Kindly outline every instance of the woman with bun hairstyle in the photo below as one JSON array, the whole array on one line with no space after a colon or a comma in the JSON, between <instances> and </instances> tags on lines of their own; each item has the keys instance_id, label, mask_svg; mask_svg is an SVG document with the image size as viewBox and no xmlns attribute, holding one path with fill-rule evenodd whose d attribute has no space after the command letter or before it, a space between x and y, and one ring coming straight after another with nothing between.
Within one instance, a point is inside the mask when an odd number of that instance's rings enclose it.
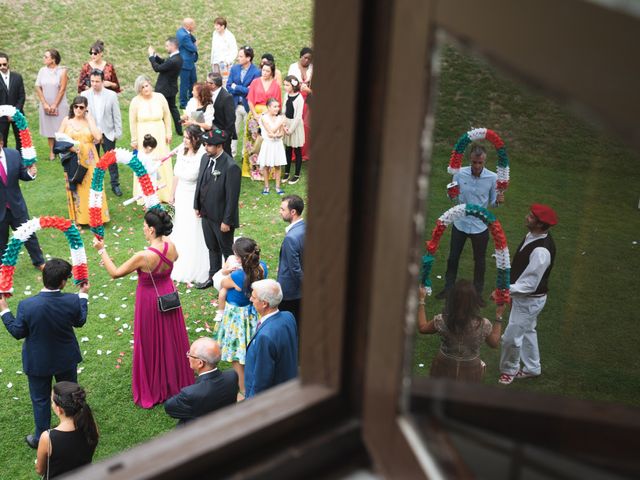
<instances>
[{"instance_id":1,"label":"woman with bun hairstyle","mask_svg":"<svg viewBox=\"0 0 640 480\"><path fill-rule=\"evenodd\" d=\"M106 270L113 279L123 277L135 271L138 276L134 314L134 343L132 377L132 388L134 402L143 408L150 408L176 394L184 387L193 384L193 377L186 354L190 347L181 307L164 313L159 310L157 298L175 291L175 287L171 279L171 272L178 255L175 246L168 238L173 228L171 219L165 211L159 208L154 208L147 211L144 217L143 232L150 248L138 252L118 267L107 253L103 241L94 239L93 246L97 249Z\"/></svg>"},{"instance_id":2,"label":"woman with bun hairstyle","mask_svg":"<svg viewBox=\"0 0 640 480\"><path fill-rule=\"evenodd\" d=\"M110 63L106 62L103 57L104 51L104 42L100 40L96 40L90 47L89 52L90 57L89 61L83 64L79 75L77 87L78 95L91 87L90 78L93 71L98 70L102 72L104 77L104 87L110 89L116 93L120 93L121 89L114 66Z\"/></svg>"},{"instance_id":3,"label":"woman with bun hairstyle","mask_svg":"<svg viewBox=\"0 0 640 480\"><path fill-rule=\"evenodd\" d=\"M54 412L59 419L59 425L55 428L42 433L39 439L36 464L36 472L46 478L53 478L85 465L91 463L99 438L98 429L93 417L91 409L86 401L86 394L83 388L74 382L62 381L54 385L51 397L51 406Z\"/></svg>"}]
</instances>

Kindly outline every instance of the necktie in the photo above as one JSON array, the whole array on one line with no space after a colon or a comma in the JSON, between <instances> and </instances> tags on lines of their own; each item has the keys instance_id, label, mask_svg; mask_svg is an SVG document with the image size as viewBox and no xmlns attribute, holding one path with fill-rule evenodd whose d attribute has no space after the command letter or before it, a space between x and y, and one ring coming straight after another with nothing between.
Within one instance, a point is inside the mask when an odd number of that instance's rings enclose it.
<instances>
[{"instance_id":1,"label":"necktie","mask_svg":"<svg viewBox=\"0 0 640 480\"><path fill-rule=\"evenodd\" d=\"M0 177L2 181L5 186L7 185L7 174L4 166L1 160L0 163Z\"/></svg>"}]
</instances>

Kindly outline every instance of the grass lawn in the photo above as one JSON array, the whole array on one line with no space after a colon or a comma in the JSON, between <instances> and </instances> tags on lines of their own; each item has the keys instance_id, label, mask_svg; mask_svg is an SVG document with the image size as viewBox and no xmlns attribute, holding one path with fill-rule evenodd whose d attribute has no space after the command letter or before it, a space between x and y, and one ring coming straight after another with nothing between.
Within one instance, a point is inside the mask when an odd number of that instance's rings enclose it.
<instances>
[{"instance_id":1,"label":"grass lawn","mask_svg":"<svg viewBox=\"0 0 640 480\"><path fill-rule=\"evenodd\" d=\"M525 233L524 218L530 202L550 203L557 209L561 222L553 231L558 250L548 303L539 320L539 334L544 376L508 387L593 399L639 404L640 369L635 355L639 344L637 282L640 267L638 193L640 177L633 152L563 112L550 102L507 81L481 63L448 49L444 52L430 193L427 204L427 236L439 215L451 206L444 188L451 178L445 171L454 141L470 127L484 126L498 131L507 144L513 170L505 205L496 210L513 251ZM99 37L106 43L106 60L114 63L125 90L121 95L125 135L118 145L128 146L127 106L133 95L133 81L138 74L153 74L145 55L149 44L160 50L166 36L173 35L181 17L188 15L197 19L201 53L198 77L206 74L213 17L226 16L239 44L251 44L257 53L272 52L284 74L301 47L311 43L312 1L274 3L260 0L248 4L226 0L215 3L198 0L183 5L163 0L93 2L85 1L16 2L5 7L6 16L11 19L0 32L0 50L10 53L12 68L24 75L29 99L26 111L40 157L38 181L21 185L32 215L67 215L60 162L47 162L46 140L39 138L33 86L45 47L56 47L70 70L69 100L73 99L78 72L92 42ZM97 264L97 254L88 249L92 287L88 324L77 332L85 358L78 381L86 387L102 433L96 461L172 429L174 424L160 408L145 411L133 405L130 391L132 327L135 281L129 277L111 281ZM34 428L26 378L21 371L20 344L6 333L0 335L0 456L3 478L35 478L32 466L35 455L22 440ZM235 234L253 237L261 244L264 259L274 273L285 224L278 217L279 197L261 195L262 186L243 178L241 198L241 227ZM112 222L106 226L110 253L118 264L143 247L141 208L124 206L108 191ZM205 324L213 317L213 290L202 292L179 286L191 339L207 334ZM40 290L41 278L23 253L15 278L16 291L10 305ZM439 345L436 337L417 336L413 371L425 376ZM66 258L68 249L61 234L45 231L38 235L45 253ZM448 249L449 235L445 234L434 267L435 292L442 287ZM498 352L486 350L482 354L489 367L486 383L496 384ZM130 197L132 182L130 170L120 167L125 198ZM466 246L459 276L471 276L470 248ZM306 196L306 165L301 182L286 191ZM430 316L443 305L431 298L426 304ZM496 274L490 261L486 279L487 292ZM495 156L490 153L488 167L495 170ZM90 244L92 235L84 231L85 244Z\"/></svg>"},{"instance_id":2,"label":"grass lawn","mask_svg":"<svg viewBox=\"0 0 640 480\"><path fill-rule=\"evenodd\" d=\"M134 94L133 83L137 75L144 74L156 78L146 57L147 46L151 44L160 52L167 36L174 35L182 16L195 17L201 52L197 78L202 79L208 70L213 19L219 15L226 17L239 45L251 44L258 56L265 52L272 52L285 76L289 65L297 60L300 48L311 44L311 4L309 0L278 5L262 0L253 3L251 14L246 4L229 1L216 2L216 11L205 1L192 1L188 7L165 0L132 2L114 1L97 3L82 0L77 2L19 2L4 6L6 15L12 22L0 31L0 50L9 53L12 70L23 74L28 97L26 112L40 161L37 181L21 185L31 215L68 215L60 162L48 162L46 139L39 136L35 94L32 87L45 49L51 47L61 51L63 65L68 66L70 78L67 93L70 102L75 95L77 77L82 63L87 61L89 47L98 37L106 43L105 59L114 64L125 91L120 96L124 135L117 145L129 148L128 105ZM78 380L89 392L89 399L102 433L95 460L104 458L172 429L176 423L166 416L163 409L144 410L133 405L130 388L131 372L134 293L136 282L129 277L112 281L99 266L97 254L91 247L92 236L87 228L83 235L88 255L91 283L89 317L86 326L76 331L84 358ZM21 342L15 341L3 328L0 337L0 401L4 406L0 414L0 462L3 478L36 478L33 463L36 453L26 446L23 437L34 429L26 376L21 373ZM243 178L240 202L241 227L235 233L256 239L262 248L262 257L274 273L285 225L278 215L280 197L275 194L263 197L261 184ZM106 225L106 240L111 255L118 264L145 246L141 228L143 211L137 206L122 207L121 201L131 196L132 178L129 168L120 166L123 199L117 199L106 186L112 222ZM191 340L207 334L204 321L210 322L215 312L211 302L215 297L213 288L203 292L179 285ZM15 276L15 296L9 301L14 312L19 300L38 292L42 285L40 273L31 267L28 255L23 248ZM46 230L38 235L45 254L67 258L69 250L61 232ZM307 168L305 164L301 181L285 190L305 197ZM9 146L15 145L10 133ZM176 136L174 146L181 142Z\"/></svg>"}]
</instances>

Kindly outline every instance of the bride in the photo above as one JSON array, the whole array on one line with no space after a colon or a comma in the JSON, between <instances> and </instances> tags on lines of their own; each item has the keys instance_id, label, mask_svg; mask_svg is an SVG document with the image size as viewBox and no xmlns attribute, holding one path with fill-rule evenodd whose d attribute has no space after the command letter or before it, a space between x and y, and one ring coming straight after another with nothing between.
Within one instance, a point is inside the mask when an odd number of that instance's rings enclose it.
<instances>
[{"instance_id":1,"label":"bride","mask_svg":"<svg viewBox=\"0 0 640 480\"><path fill-rule=\"evenodd\" d=\"M183 143L184 149L179 150L174 170L174 175L172 199L175 209L175 213L173 221L174 227L170 237L180 256L175 263L171 276L174 281L189 283L199 283L208 281L208 263L209 253L205 243L200 217L196 217L193 205L201 158L205 152L201 139L202 132L198 126L190 126L184 130Z\"/></svg>"}]
</instances>

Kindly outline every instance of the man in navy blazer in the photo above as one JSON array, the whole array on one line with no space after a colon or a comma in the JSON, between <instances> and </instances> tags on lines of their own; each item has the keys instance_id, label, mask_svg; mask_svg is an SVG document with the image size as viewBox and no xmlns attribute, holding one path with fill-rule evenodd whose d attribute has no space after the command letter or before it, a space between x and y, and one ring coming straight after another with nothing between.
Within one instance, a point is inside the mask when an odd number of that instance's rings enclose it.
<instances>
[{"instance_id":1,"label":"man in navy blazer","mask_svg":"<svg viewBox=\"0 0 640 480\"><path fill-rule=\"evenodd\" d=\"M295 378L298 371L297 363L298 353L297 327L293 315L289 312L279 311L278 306L282 299L282 289L276 281L271 279L266 279L252 283L251 301L260 317L255 334L247 346L245 366L245 395L247 399L274 386Z\"/></svg>"},{"instance_id":2,"label":"man in navy blazer","mask_svg":"<svg viewBox=\"0 0 640 480\"><path fill-rule=\"evenodd\" d=\"M25 438L30 447L37 448L39 438L42 432L50 428L51 412L51 396L52 380L77 382L77 364L82 361L79 347L73 328L81 327L86 323L89 285L83 283L78 294L66 294L61 291L71 276L72 266L63 259L52 259L45 263L42 276L44 287L38 295L25 299L18 304L16 317L11 313L6 298L0 296L0 315L5 326L11 335L18 340L24 338L22 353L23 371L27 375L35 422L35 433Z\"/></svg>"},{"instance_id":3,"label":"man in navy blazer","mask_svg":"<svg viewBox=\"0 0 640 480\"><path fill-rule=\"evenodd\" d=\"M252 48L248 46L243 46L239 50L236 64L231 67L227 83L226 89L233 97L235 108L235 132L237 136L232 142L232 156L235 156L237 149L237 139L245 122L249 108L248 103L246 98L249 91L249 86L254 79L260 77L261 73L260 69L252 63L254 56L254 52Z\"/></svg>"},{"instance_id":4,"label":"man in navy blazer","mask_svg":"<svg viewBox=\"0 0 640 480\"><path fill-rule=\"evenodd\" d=\"M9 236L9 229L16 229L30 218L19 184L19 180L28 181L34 180L37 174L37 168L35 164L28 167L24 166L19 151L8 148L3 148L4 138L0 135L0 259L4 254ZM33 264L37 269L42 269L44 265L44 258L37 237L33 233L25 243Z\"/></svg>"},{"instance_id":5,"label":"man in navy blazer","mask_svg":"<svg viewBox=\"0 0 640 480\"><path fill-rule=\"evenodd\" d=\"M196 37L193 34L196 27L195 21L191 18L184 18L182 25L176 32L176 36L179 46L179 53L183 60L180 76L180 106L184 109L189 99L192 95L192 90L193 84L197 82L197 72L195 64L198 60L198 50Z\"/></svg>"},{"instance_id":6,"label":"man in navy blazer","mask_svg":"<svg viewBox=\"0 0 640 480\"><path fill-rule=\"evenodd\" d=\"M238 374L232 369L222 372L216 367L221 357L220 345L210 337L201 337L193 342L187 355L190 365L197 377L196 382L184 388L177 394L167 400L164 404L165 411L170 416L179 420L177 425L179 426L222 407L236 403L238 390Z\"/></svg>"},{"instance_id":7,"label":"man in navy blazer","mask_svg":"<svg viewBox=\"0 0 640 480\"><path fill-rule=\"evenodd\" d=\"M280 310L291 312L294 316L299 329L301 322L300 304L302 295L303 267L303 257L306 226L302 214L304 207L304 202L302 198L296 195L288 195L281 201L280 212L282 219L290 224L286 229L286 234L280 250L277 280L280 284L283 292L283 299L279 306Z\"/></svg>"},{"instance_id":8,"label":"man in navy blazer","mask_svg":"<svg viewBox=\"0 0 640 480\"><path fill-rule=\"evenodd\" d=\"M9 67L9 56L5 53L0 51L0 105L12 105L22 113L26 98L24 84L22 76L18 73L11 71ZM8 144L9 121L8 117L0 117L0 133ZM21 149L21 142L18 129L15 123L11 122L17 151Z\"/></svg>"}]
</instances>

